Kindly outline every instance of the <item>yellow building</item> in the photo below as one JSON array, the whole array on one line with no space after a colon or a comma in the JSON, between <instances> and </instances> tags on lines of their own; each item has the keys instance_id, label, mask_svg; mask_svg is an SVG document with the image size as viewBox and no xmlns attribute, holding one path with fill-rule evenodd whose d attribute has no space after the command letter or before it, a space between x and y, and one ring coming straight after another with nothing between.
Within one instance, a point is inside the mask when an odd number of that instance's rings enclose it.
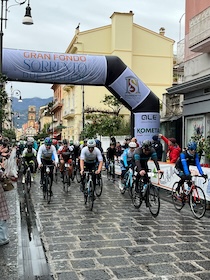
<instances>
[{"instance_id":1,"label":"yellow building","mask_svg":"<svg viewBox=\"0 0 210 280\"><path fill-rule=\"evenodd\" d=\"M174 41L164 36L165 32L165 28L160 28L159 33L154 32L143 27L133 23L133 12L127 13L114 12L111 16L111 24L109 25L81 32L77 27L74 36L65 53L80 54L101 55L112 56L112 55L120 57L125 64L162 100L162 94L166 92L166 88L170 87L173 82L173 47ZM84 124L84 109L88 107L105 109L105 107L101 102L104 98L105 94L111 94L105 87L97 86L65 86L63 89L63 102L62 109L63 123L67 127L62 130L62 136L71 139L78 140ZM124 107L121 112L125 117L129 118L131 112Z\"/></svg>"}]
</instances>

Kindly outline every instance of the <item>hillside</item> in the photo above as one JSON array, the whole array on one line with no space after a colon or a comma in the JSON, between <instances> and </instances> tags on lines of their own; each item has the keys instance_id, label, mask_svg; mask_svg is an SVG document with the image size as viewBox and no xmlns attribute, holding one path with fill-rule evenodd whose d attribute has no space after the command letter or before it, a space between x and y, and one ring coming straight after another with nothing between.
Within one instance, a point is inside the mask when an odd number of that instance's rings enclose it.
<instances>
[{"instance_id":1,"label":"hillside","mask_svg":"<svg viewBox=\"0 0 210 280\"><path fill-rule=\"evenodd\" d=\"M38 115L39 109L40 107L46 105L50 102L51 102L53 98L52 97L44 99L36 97L32 98L27 98L21 99L24 101L22 102L18 102L18 98L13 98L13 102L12 106L13 108L13 112L19 113L20 119L17 120L17 116L15 117L14 118L14 125L16 128L18 123L20 125L17 127L20 127L25 123L27 122L28 112L28 107L31 106L36 106L36 114L38 119Z\"/></svg>"}]
</instances>

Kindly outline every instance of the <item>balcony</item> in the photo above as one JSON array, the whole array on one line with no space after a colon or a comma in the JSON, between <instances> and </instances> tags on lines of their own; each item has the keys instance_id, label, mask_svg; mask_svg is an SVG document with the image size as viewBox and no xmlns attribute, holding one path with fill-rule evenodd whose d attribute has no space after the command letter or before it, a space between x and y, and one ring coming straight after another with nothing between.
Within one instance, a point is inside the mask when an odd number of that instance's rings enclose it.
<instances>
[{"instance_id":1,"label":"balcony","mask_svg":"<svg viewBox=\"0 0 210 280\"><path fill-rule=\"evenodd\" d=\"M53 104L52 111L53 112L57 112L58 111L62 108L63 104L62 102L57 101Z\"/></svg>"},{"instance_id":2,"label":"balcony","mask_svg":"<svg viewBox=\"0 0 210 280\"><path fill-rule=\"evenodd\" d=\"M66 119L73 118L75 115L75 110L73 109L68 109L70 110L65 110L63 114L63 118Z\"/></svg>"},{"instance_id":3,"label":"balcony","mask_svg":"<svg viewBox=\"0 0 210 280\"><path fill-rule=\"evenodd\" d=\"M206 53L210 52L210 24L209 26L210 18L210 7L209 7L202 12L194 17L190 20L189 39L189 49L194 52Z\"/></svg>"}]
</instances>

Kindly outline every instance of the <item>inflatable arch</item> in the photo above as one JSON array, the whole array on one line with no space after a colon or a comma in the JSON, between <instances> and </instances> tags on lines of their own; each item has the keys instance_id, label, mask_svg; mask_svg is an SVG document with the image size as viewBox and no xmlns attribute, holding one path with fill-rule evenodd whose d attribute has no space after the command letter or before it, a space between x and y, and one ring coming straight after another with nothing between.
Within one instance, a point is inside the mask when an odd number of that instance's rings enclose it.
<instances>
[{"instance_id":1,"label":"inflatable arch","mask_svg":"<svg viewBox=\"0 0 210 280\"><path fill-rule=\"evenodd\" d=\"M146 139L151 139L153 135L159 133L160 118L159 111L159 100L155 94L124 64L121 59L115 56L100 56L81 54L55 53L49 52L42 52L27 50L3 49L3 73L7 76L9 80L26 82L58 84L86 85L104 86L131 111L132 118L133 134L137 139L139 143Z\"/></svg>"}]
</instances>

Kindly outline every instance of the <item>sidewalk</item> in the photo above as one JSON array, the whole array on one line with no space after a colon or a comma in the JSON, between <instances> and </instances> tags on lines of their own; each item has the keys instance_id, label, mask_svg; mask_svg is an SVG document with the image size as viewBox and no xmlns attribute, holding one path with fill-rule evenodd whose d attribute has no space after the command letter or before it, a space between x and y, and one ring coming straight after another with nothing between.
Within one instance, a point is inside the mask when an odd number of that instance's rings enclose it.
<instances>
[{"instance_id":1,"label":"sidewalk","mask_svg":"<svg viewBox=\"0 0 210 280\"><path fill-rule=\"evenodd\" d=\"M8 224L10 240L9 244L0 247L0 275L1 280L22 280L21 275L23 275L22 251L21 242L21 238L19 238L21 235L21 220L20 213L19 198L17 190L17 183L14 183L15 188L11 191L5 193L9 209L10 217ZM17 276L20 275L20 277Z\"/></svg>"}]
</instances>

